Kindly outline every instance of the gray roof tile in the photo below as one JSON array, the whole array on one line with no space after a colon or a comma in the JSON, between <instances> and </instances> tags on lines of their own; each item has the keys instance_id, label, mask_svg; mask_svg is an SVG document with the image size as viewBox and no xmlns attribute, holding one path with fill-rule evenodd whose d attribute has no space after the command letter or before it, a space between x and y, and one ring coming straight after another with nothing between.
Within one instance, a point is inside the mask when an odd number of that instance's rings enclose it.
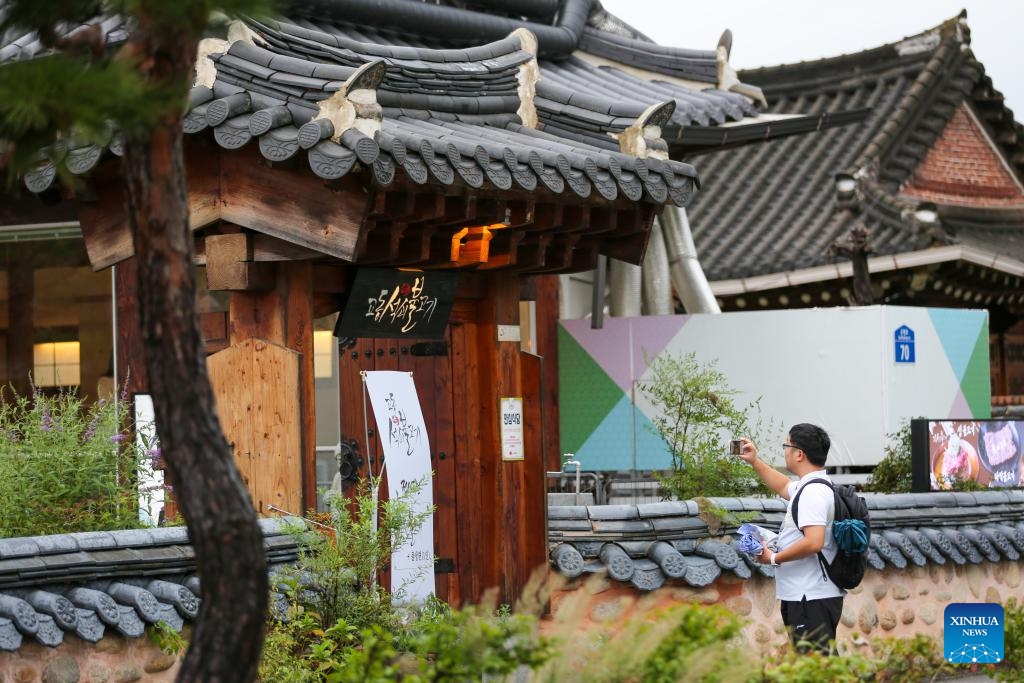
<instances>
[{"instance_id":1,"label":"gray roof tile","mask_svg":"<svg viewBox=\"0 0 1024 683\"><path fill-rule=\"evenodd\" d=\"M1021 549L1016 545L1024 540L1024 501L1016 502L1004 496L957 496L949 491L895 496L868 494L872 520L872 537L867 563L875 570L912 565L943 564L949 559L955 564L1020 560ZM755 574L773 576L772 569L739 552L737 537L714 538L697 514L698 508L694 501L666 502L636 506L638 516L650 522L656 534L653 538L646 527L599 532L596 528L589 534L584 530L567 533L549 525L549 537L553 543L561 543L565 553L571 546L579 554L579 564L602 563L599 556L604 545L597 538L614 534L618 550L634 563L649 560L657 565L665 580L683 580L693 583L684 573L698 559L711 561L719 571L727 569L743 579ZM732 507L757 513L758 508L776 510L760 512L754 522L772 528L778 528L786 505L778 498L730 499ZM601 506L572 509L577 522L590 522L593 515L601 516ZM616 506L607 516L622 516L622 510L631 510L633 506ZM550 507L550 517L565 516L564 508ZM650 579L633 581L634 586L647 585Z\"/></svg>"}]
</instances>

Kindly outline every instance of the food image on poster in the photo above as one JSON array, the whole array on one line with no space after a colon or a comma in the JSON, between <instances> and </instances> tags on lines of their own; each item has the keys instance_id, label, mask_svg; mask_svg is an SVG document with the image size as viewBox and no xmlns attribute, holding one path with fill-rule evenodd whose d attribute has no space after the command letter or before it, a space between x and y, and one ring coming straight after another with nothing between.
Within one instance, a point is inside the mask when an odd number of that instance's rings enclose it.
<instances>
[{"instance_id":1,"label":"food image on poster","mask_svg":"<svg viewBox=\"0 0 1024 683\"><path fill-rule=\"evenodd\" d=\"M1018 486L1024 481L1020 429L1024 424L1012 421L982 420L948 420L934 421L928 420L930 477L932 489L952 489L959 482L970 480L989 487L1001 487Z\"/></svg>"},{"instance_id":2,"label":"food image on poster","mask_svg":"<svg viewBox=\"0 0 1024 683\"><path fill-rule=\"evenodd\" d=\"M1012 421L982 422L980 427L979 454L982 464L991 474L997 485L1016 486L1022 483L1021 441L1018 429L1020 424Z\"/></svg>"}]
</instances>

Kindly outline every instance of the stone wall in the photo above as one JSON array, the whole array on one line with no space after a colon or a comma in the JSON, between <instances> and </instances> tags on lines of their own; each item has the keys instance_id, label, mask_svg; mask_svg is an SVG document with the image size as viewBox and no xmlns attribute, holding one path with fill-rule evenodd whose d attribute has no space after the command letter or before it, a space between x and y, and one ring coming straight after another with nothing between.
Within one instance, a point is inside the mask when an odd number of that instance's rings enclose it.
<instances>
[{"instance_id":1,"label":"stone wall","mask_svg":"<svg viewBox=\"0 0 1024 683\"><path fill-rule=\"evenodd\" d=\"M149 683L169 683L174 681L179 665L178 658L165 654L145 638L128 638L118 635L109 635L96 643L90 643L69 634L58 647L47 647L34 642L26 642L17 652L0 652L0 683L131 683L138 681Z\"/></svg>"},{"instance_id":2,"label":"stone wall","mask_svg":"<svg viewBox=\"0 0 1024 683\"><path fill-rule=\"evenodd\" d=\"M912 566L905 569L888 568L883 571L868 571L864 583L847 595L838 636L840 650L867 647L872 639L879 637L908 637L918 634L925 634L940 641L943 635L943 611L948 604L956 602L1003 602L1024 592L1021 588L1023 560L978 563ZM773 579L756 574L747 580L725 572L709 586L697 588L680 581L671 582L656 591L642 591L627 583L612 580L603 574L567 581L553 571L551 607L554 619L569 618L580 621L585 629L611 626L653 610L687 602L724 605L747 621L744 632L751 646L763 654L786 642Z\"/></svg>"}]
</instances>

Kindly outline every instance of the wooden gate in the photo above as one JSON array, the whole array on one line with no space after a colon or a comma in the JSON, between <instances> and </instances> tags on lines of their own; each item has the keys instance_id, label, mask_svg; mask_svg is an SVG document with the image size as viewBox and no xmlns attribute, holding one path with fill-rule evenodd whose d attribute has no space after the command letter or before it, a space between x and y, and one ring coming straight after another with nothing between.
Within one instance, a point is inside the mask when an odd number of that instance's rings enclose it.
<instances>
[{"instance_id":1,"label":"wooden gate","mask_svg":"<svg viewBox=\"0 0 1024 683\"><path fill-rule=\"evenodd\" d=\"M412 371L431 446L431 465L434 473L436 584L436 596L454 605L478 602L487 588L500 587L503 600L513 601L533 567L545 563L545 524L540 419L540 363L535 360L524 365L523 399L529 426L524 433L527 461L503 463L497 453L485 455L482 440L483 401L498 400L484 392L489 383L482 380L487 371L480 361L481 334L488 334L478 322L477 301L457 300L443 341L379 339L362 339L340 354L341 425L343 437L357 440L362 458L378 472L382 451L368 399L366 422L363 413L363 385L360 371L389 370ZM499 480L531 482L519 491L525 504L509 518L499 501ZM539 476L502 478L503 471L520 471L525 467L537 468ZM514 567L501 558L514 553ZM363 429L371 431L368 452Z\"/></svg>"}]
</instances>

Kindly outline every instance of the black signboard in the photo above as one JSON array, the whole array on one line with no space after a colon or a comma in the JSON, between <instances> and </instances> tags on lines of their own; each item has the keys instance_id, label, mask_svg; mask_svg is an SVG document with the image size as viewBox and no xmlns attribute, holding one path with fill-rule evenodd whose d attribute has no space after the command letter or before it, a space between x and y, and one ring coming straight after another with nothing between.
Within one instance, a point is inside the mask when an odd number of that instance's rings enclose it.
<instances>
[{"instance_id":1,"label":"black signboard","mask_svg":"<svg viewBox=\"0 0 1024 683\"><path fill-rule=\"evenodd\" d=\"M939 420L915 419L911 422L912 454L912 489L916 491L955 489L960 481L970 480L987 488L1024 486L1024 421L983 419L975 420Z\"/></svg>"},{"instance_id":2,"label":"black signboard","mask_svg":"<svg viewBox=\"0 0 1024 683\"><path fill-rule=\"evenodd\" d=\"M390 269L359 268L344 309L334 330L334 335L340 338L397 338L442 339L454 301L459 281L459 272L409 271Z\"/></svg>"}]
</instances>

